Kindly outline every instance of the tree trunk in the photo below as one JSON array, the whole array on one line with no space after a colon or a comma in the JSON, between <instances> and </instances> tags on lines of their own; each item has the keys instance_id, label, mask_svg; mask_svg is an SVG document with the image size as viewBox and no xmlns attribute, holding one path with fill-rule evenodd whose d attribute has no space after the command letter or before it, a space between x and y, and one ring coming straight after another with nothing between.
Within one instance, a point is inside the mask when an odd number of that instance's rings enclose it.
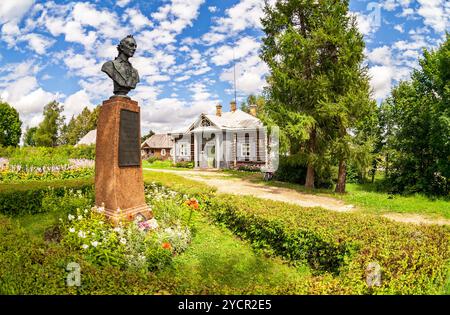
<instances>
[{"instance_id":1,"label":"tree trunk","mask_svg":"<svg viewBox=\"0 0 450 315\"><path fill-rule=\"evenodd\" d=\"M314 165L313 167L312 163L309 163L307 167L307 172L306 177L305 188L312 189L314 189L314 180L315 174Z\"/></svg>"},{"instance_id":2,"label":"tree trunk","mask_svg":"<svg viewBox=\"0 0 450 315\"><path fill-rule=\"evenodd\" d=\"M335 191L337 193L345 193L346 177L346 164L344 160L340 160L339 163L338 179Z\"/></svg>"},{"instance_id":3,"label":"tree trunk","mask_svg":"<svg viewBox=\"0 0 450 315\"><path fill-rule=\"evenodd\" d=\"M307 171L305 184L305 188L310 189L314 189L315 172L313 163L309 160L307 167ZM308 146L309 154L313 154L315 153L316 139L316 132L315 128L313 128L310 133L310 137Z\"/></svg>"}]
</instances>

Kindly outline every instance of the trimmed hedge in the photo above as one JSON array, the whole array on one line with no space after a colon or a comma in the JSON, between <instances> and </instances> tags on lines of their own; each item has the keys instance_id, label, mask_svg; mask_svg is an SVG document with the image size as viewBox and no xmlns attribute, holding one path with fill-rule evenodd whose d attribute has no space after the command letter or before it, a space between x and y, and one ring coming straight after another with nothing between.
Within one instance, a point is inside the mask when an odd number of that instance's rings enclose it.
<instances>
[{"instance_id":1,"label":"trimmed hedge","mask_svg":"<svg viewBox=\"0 0 450 315\"><path fill-rule=\"evenodd\" d=\"M42 202L45 196L51 194L61 198L70 189L81 190L83 194L89 193L93 193L93 179L91 179L44 182L38 181L34 182L10 184L0 184L0 213L12 216L40 213L45 211L42 206Z\"/></svg>"},{"instance_id":2,"label":"trimmed hedge","mask_svg":"<svg viewBox=\"0 0 450 315\"><path fill-rule=\"evenodd\" d=\"M276 254L293 261L307 262L316 273L330 273L336 276L342 285L351 287L355 293L413 294L436 293L442 292L448 275L448 264L450 257L450 234L448 228L436 226L413 226L394 222L380 217L351 213L338 213L318 208L304 208L294 205L249 197L220 195L220 198L211 198L207 200L205 210L218 222L224 224L236 234L251 241L256 248L268 249ZM370 263L377 263L382 268L382 286L369 288L366 283L367 269Z\"/></svg>"}]
</instances>

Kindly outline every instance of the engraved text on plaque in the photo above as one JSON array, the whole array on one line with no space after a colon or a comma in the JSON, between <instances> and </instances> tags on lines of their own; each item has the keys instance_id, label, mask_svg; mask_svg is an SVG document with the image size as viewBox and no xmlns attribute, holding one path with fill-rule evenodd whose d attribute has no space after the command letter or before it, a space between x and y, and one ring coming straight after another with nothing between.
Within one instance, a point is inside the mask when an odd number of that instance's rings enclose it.
<instances>
[{"instance_id":1,"label":"engraved text on plaque","mask_svg":"<svg viewBox=\"0 0 450 315\"><path fill-rule=\"evenodd\" d=\"M120 121L119 144L119 157L118 161L120 167L125 166L140 166L139 126L140 128L139 114L138 112L122 109L121 108L120 115Z\"/></svg>"}]
</instances>

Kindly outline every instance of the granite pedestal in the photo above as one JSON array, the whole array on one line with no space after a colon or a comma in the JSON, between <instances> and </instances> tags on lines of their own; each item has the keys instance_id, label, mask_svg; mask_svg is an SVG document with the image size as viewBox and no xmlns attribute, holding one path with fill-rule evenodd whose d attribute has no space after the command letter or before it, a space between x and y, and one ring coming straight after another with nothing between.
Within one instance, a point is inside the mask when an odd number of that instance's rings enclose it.
<instances>
[{"instance_id":1,"label":"granite pedestal","mask_svg":"<svg viewBox=\"0 0 450 315\"><path fill-rule=\"evenodd\" d=\"M120 220L133 220L139 213L146 219L152 218L152 213L145 200L140 149L140 108L137 102L127 97L115 96L103 102L101 107L97 125L95 172L95 202L98 207L104 205L106 215L116 224Z\"/></svg>"}]
</instances>

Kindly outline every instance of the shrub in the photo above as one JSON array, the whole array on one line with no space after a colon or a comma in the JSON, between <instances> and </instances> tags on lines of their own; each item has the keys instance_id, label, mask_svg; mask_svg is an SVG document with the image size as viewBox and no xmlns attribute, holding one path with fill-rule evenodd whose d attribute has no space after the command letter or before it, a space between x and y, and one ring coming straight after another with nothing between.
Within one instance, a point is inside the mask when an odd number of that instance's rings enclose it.
<instances>
[{"instance_id":1,"label":"shrub","mask_svg":"<svg viewBox=\"0 0 450 315\"><path fill-rule=\"evenodd\" d=\"M280 156L278 169L275 173L275 179L281 181L295 183L303 185L305 184L307 167L306 168L306 164L294 156L290 157ZM332 187L333 183L333 175L338 173L332 171L331 167L325 167L319 168L319 167L315 169L315 188L328 188Z\"/></svg>"},{"instance_id":2,"label":"shrub","mask_svg":"<svg viewBox=\"0 0 450 315\"><path fill-rule=\"evenodd\" d=\"M175 167L180 168L194 168L194 162L190 161L179 161L175 163Z\"/></svg>"},{"instance_id":3,"label":"shrub","mask_svg":"<svg viewBox=\"0 0 450 315\"><path fill-rule=\"evenodd\" d=\"M426 293L437 293L443 288L447 274L447 263L450 257L448 229L435 226L424 226L414 227L404 224L395 223L386 219L367 215L336 213L317 208L308 209L293 205L248 197L222 196L220 200L212 197L207 203L206 211L218 222L224 224L238 235L251 241L256 248L265 249L293 261L307 262L314 271L321 273L332 273L345 286L352 287L355 293L421 294ZM382 283L380 287L369 288L365 281L368 265L375 262L381 266L382 274Z\"/></svg>"},{"instance_id":4,"label":"shrub","mask_svg":"<svg viewBox=\"0 0 450 315\"><path fill-rule=\"evenodd\" d=\"M52 208L51 204L51 200L53 197L60 198L70 193L70 190L80 190L82 194L93 201L93 187L92 180L65 180L67 181L43 182L32 182L25 184L6 184L0 185L0 213L15 216L27 214L32 214L45 212ZM68 206L70 209L69 202L64 202L64 206ZM73 198L68 197L71 203Z\"/></svg>"},{"instance_id":5,"label":"shrub","mask_svg":"<svg viewBox=\"0 0 450 315\"><path fill-rule=\"evenodd\" d=\"M147 162L151 164L156 161L162 161L162 158L157 156L151 156L147 158Z\"/></svg>"}]
</instances>

